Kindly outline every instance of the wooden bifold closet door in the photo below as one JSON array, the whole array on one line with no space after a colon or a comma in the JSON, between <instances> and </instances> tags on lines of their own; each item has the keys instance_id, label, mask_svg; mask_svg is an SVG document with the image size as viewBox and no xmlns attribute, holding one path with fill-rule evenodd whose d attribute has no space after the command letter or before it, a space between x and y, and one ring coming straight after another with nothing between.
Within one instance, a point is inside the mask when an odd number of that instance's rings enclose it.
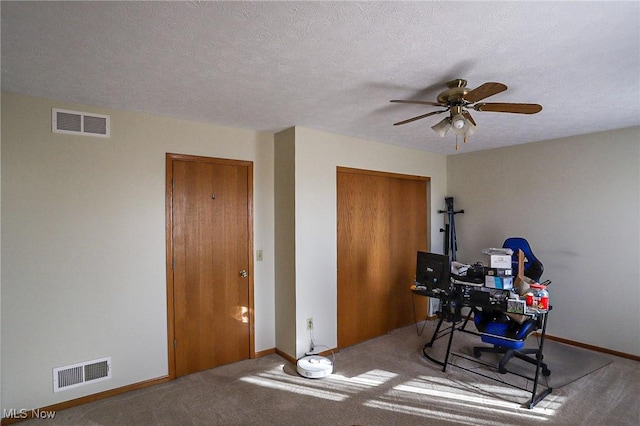
<instances>
[{"instance_id":1,"label":"wooden bifold closet door","mask_svg":"<svg viewBox=\"0 0 640 426\"><path fill-rule=\"evenodd\" d=\"M346 347L385 334L392 330L412 323L414 319L413 297L409 289L415 275L416 252L427 250L427 178L343 168L337 168L337 216L338 242L337 246L338 284L338 347ZM423 316L426 311L426 298L416 298L416 311Z\"/></svg>"}]
</instances>

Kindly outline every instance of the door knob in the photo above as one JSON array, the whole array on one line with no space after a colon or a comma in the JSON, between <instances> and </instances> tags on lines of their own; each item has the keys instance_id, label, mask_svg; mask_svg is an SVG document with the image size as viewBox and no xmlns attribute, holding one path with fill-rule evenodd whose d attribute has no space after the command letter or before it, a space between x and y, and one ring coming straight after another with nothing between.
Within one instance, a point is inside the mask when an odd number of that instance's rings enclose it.
<instances>
[{"instance_id":1,"label":"door knob","mask_svg":"<svg viewBox=\"0 0 640 426\"><path fill-rule=\"evenodd\" d=\"M240 277L244 278L248 277L248 273L245 269L241 270L239 274L240 274Z\"/></svg>"}]
</instances>

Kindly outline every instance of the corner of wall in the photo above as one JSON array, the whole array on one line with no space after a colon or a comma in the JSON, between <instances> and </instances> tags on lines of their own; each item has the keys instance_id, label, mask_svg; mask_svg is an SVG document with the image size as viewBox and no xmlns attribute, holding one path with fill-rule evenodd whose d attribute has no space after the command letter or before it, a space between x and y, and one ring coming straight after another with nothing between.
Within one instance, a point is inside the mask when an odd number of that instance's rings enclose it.
<instances>
[{"instance_id":1,"label":"corner of wall","mask_svg":"<svg viewBox=\"0 0 640 426\"><path fill-rule=\"evenodd\" d=\"M1 258L1 243L0 246L0 324L2 324L2 312L1 308L2 304L2 291L1 268L2 263ZM1 197L2 199L1 164L2 138L0 134L0 225L1 223ZM0 328L0 377L2 377L2 341L2 337L1 326ZM0 409L3 407L2 402L2 383L0 379ZM2 128L1 118L2 114L0 111L0 132ZM2 105L2 94L0 91L0 105ZM2 235L1 230L0 235Z\"/></svg>"},{"instance_id":2,"label":"corner of wall","mask_svg":"<svg viewBox=\"0 0 640 426\"><path fill-rule=\"evenodd\" d=\"M296 315L295 268L295 128L291 127L275 134L274 139L274 215L275 303L275 324L276 346L277 350L294 358L296 350L296 338L295 319Z\"/></svg>"}]
</instances>

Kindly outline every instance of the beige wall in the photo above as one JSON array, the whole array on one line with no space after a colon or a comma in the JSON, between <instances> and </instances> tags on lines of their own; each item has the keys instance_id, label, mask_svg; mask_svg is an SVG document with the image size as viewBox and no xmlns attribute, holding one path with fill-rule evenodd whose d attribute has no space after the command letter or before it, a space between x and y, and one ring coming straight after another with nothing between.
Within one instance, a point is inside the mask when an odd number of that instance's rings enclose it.
<instances>
[{"instance_id":1,"label":"beige wall","mask_svg":"<svg viewBox=\"0 0 640 426\"><path fill-rule=\"evenodd\" d=\"M456 217L459 247L459 260L472 262L483 259L482 248L501 246L506 237L522 236L528 239L534 252L546 266L543 278L553 280L550 290L553 310L549 318L549 333L568 339L640 356L640 193L640 127L631 128L515 146L448 157L448 193L455 197L456 208L465 209L465 214Z\"/></svg>"},{"instance_id":2,"label":"beige wall","mask_svg":"<svg viewBox=\"0 0 640 426\"><path fill-rule=\"evenodd\" d=\"M169 152L254 161L254 248L264 250L264 261L254 263L256 351L273 348L275 344L274 303L273 168L273 135L135 113L74 105L4 93L2 97L2 307L2 408L34 408L167 375L166 283L165 270L165 153ZM111 139L106 139L51 133L51 107L111 114ZM52 394L52 368L107 356L112 356L113 376L111 380Z\"/></svg>"},{"instance_id":3,"label":"beige wall","mask_svg":"<svg viewBox=\"0 0 640 426\"><path fill-rule=\"evenodd\" d=\"M442 247L442 238L439 228L441 223L437 210L443 208L446 191L446 157L442 155L344 136L300 127L295 127L295 244L296 338L297 358L309 349L309 333L306 329L306 318L314 318L314 334L316 343L332 348L337 346L337 248L336 175L338 166L430 177L430 209L431 225L429 238L433 248ZM407 290L411 283L406 283Z\"/></svg>"}]
</instances>

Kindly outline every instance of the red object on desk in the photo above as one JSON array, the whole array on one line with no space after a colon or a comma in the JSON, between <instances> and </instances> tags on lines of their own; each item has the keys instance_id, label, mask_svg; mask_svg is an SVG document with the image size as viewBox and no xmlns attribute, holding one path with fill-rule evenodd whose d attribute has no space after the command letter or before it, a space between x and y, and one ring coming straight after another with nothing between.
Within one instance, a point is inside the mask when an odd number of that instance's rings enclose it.
<instances>
[{"instance_id":1,"label":"red object on desk","mask_svg":"<svg viewBox=\"0 0 640 426\"><path fill-rule=\"evenodd\" d=\"M534 302L534 297L532 293L528 293L526 296L526 305L529 306L533 306Z\"/></svg>"},{"instance_id":2,"label":"red object on desk","mask_svg":"<svg viewBox=\"0 0 640 426\"><path fill-rule=\"evenodd\" d=\"M538 293L539 300L538 301L538 309L543 310L548 310L549 308L549 293L544 289Z\"/></svg>"}]
</instances>

